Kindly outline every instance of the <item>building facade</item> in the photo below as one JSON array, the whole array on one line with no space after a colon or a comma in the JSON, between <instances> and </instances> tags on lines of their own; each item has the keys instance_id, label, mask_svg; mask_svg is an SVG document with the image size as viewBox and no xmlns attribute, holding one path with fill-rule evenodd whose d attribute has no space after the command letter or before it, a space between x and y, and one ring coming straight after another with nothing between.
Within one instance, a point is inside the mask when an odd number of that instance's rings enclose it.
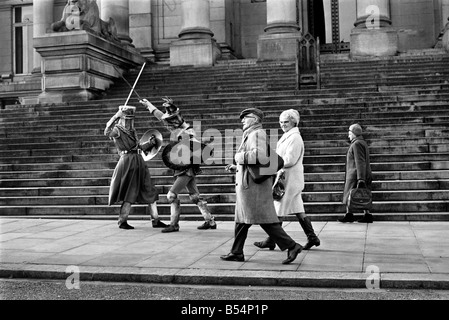
<instances>
[{"instance_id":1,"label":"building facade","mask_svg":"<svg viewBox=\"0 0 449 320\"><path fill-rule=\"evenodd\" d=\"M145 59L155 62L164 62L173 65L211 65L218 59L247 59L274 60L293 59L295 41L307 33L320 39L321 51L329 54L344 52L360 55L392 55L406 51L433 48L449 17L449 0L95 0L78 0L88 2L96 2L102 20L114 19L120 41L139 52ZM34 39L52 33L51 24L61 19L68 0L0 0L0 72L3 82L19 83L42 74L42 56L36 51ZM0 92L3 96L7 90Z\"/></svg>"}]
</instances>

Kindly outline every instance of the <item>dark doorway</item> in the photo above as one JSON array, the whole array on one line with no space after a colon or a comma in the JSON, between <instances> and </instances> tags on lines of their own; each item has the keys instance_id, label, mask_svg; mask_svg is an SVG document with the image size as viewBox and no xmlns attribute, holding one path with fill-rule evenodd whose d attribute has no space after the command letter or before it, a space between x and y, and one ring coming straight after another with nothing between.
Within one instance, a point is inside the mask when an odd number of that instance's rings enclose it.
<instances>
[{"instance_id":1,"label":"dark doorway","mask_svg":"<svg viewBox=\"0 0 449 320\"><path fill-rule=\"evenodd\" d=\"M326 43L326 39L325 20L324 11L323 0L308 0L308 11L309 31L316 40L318 36L322 44Z\"/></svg>"}]
</instances>

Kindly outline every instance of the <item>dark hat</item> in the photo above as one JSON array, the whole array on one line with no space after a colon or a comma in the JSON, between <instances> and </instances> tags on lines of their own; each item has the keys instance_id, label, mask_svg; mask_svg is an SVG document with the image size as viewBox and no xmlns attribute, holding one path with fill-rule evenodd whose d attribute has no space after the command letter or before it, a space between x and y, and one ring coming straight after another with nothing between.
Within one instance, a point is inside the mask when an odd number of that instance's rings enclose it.
<instances>
[{"instance_id":1,"label":"dark hat","mask_svg":"<svg viewBox=\"0 0 449 320\"><path fill-rule=\"evenodd\" d=\"M358 124L354 124L349 127L349 131L351 131L354 135L359 136L362 134L362 129L360 125Z\"/></svg>"},{"instance_id":2,"label":"dark hat","mask_svg":"<svg viewBox=\"0 0 449 320\"><path fill-rule=\"evenodd\" d=\"M241 119L247 115L249 114L253 114L257 116L260 120L263 120L264 116L262 110L255 108L250 108L243 110L240 114L240 119Z\"/></svg>"}]
</instances>

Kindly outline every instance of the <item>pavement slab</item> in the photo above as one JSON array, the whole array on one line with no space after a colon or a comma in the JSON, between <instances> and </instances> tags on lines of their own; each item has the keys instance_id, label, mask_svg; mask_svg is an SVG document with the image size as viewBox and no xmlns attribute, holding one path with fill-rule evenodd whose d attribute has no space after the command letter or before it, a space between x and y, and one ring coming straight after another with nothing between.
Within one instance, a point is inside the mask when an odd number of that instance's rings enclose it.
<instances>
[{"instance_id":1,"label":"pavement slab","mask_svg":"<svg viewBox=\"0 0 449 320\"><path fill-rule=\"evenodd\" d=\"M12 217L0 217L0 278L15 278L67 279L71 272L79 272L81 281L126 281L183 284L242 285L353 288L366 288L449 289L449 222L430 222L408 221L342 224L334 221L313 221L313 226L321 241L321 245L300 253L295 261L287 266L281 263L286 257L287 251L260 249L254 246L253 242L263 240L267 236L259 226L252 225L244 248L245 262L223 262L219 256L230 252L234 234L234 221L217 221L217 230L197 230L202 221L180 221L180 232L161 233L161 229L153 228L149 220L129 220L135 230L120 230L114 220L97 220ZM305 244L307 240L298 223L293 221L282 224L284 228L298 243Z\"/></svg>"}]
</instances>

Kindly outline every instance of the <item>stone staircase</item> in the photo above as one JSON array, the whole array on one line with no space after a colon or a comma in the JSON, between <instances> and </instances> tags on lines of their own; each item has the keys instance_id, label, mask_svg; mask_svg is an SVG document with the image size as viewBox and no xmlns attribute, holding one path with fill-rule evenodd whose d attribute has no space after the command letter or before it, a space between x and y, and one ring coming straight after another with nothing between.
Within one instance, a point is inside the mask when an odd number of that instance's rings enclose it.
<instances>
[{"instance_id":1,"label":"stone staircase","mask_svg":"<svg viewBox=\"0 0 449 320\"><path fill-rule=\"evenodd\" d=\"M171 96L187 121L200 126L197 131L206 142L214 136L215 155L214 162L203 167L203 174L198 177L199 188L217 220L233 219L235 199L234 177L224 170L224 165L231 162L236 141L225 139L226 134L242 127L238 115L243 108L258 107L266 113L265 128L280 136L278 117L284 109L295 108L301 113L300 130L305 141L306 153L304 161L306 185L303 196L307 213L315 220L334 220L345 212L340 198L343 189L345 154L348 146L347 129L354 121L361 124L369 143L374 180L374 214L378 220L449 220L449 56L445 54L411 55L365 61L353 61L344 56L322 56L322 90L317 90L309 86L295 92L295 63L259 63L254 60L223 61L213 67L201 68L186 67L150 66L144 71L136 88L137 94L147 98L162 110L160 97ZM119 81L108 93L104 100L53 105L7 106L0 114L0 215L100 218L116 219L120 206L107 206L108 189L111 175L118 159L113 143L103 136L104 125L127 98L130 89L124 81ZM162 217L169 215L169 206L165 197L173 181L171 170L166 168L159 154L148 163L154 182L160 192L159 211ZM137 101L134 94L129 103L138 107L135 126L140 136L150 128L158 129L168 142L169 134ZM197 207L191 204L187 194L181 194L183 219L202 219ZM146 205L134 205L133 218L148 218ZM133 84L139 70L134 70L126 76L129 83Z\"/></svg>"}]
</instances>

